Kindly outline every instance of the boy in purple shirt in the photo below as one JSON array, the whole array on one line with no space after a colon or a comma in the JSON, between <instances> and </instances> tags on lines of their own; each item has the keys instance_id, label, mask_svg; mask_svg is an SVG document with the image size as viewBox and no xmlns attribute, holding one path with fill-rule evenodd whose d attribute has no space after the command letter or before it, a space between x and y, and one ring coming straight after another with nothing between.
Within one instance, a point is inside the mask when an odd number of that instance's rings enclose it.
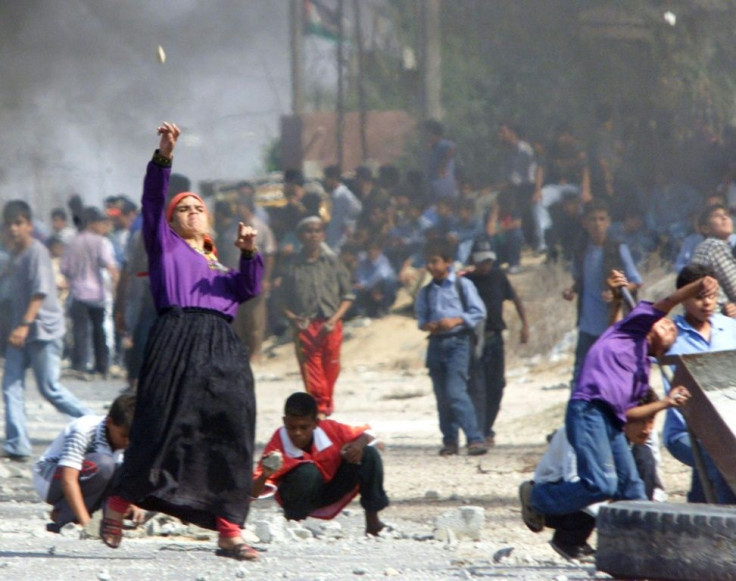
<instances>
[{"instance_id":1,"label":"boy in purple shirt","mask_svg":"<svg viewBox=\"0 0 736 581\"><path fill-rule=\"evenodd\" d=\"M543 514L564 514L577 511L590 504L609 499L646 500L643 483L638 475L622 429L626 419L626 412L637 404L649 388L650 356L659 357L672 345L678 333L673 322L665 317L672 308L687 299L697 296L709 296L718 292L717 282L712 277L704 277L677 290L669 296L654 303L641 301L628 316L608 329L591 348L584 361L579 378L567 407L565 423L568 439L575 450L580 478L575 482L558 482L533 485L529 481L521 485L520 492L524 521L531 530L538 530L543 524ZM628 283L621 271L612 271L608 280L610 288L619 288ZM689 394L683 387L678 398L672 398L672 405L679 407L689 399Z\"/></svg>"}]
</instances>

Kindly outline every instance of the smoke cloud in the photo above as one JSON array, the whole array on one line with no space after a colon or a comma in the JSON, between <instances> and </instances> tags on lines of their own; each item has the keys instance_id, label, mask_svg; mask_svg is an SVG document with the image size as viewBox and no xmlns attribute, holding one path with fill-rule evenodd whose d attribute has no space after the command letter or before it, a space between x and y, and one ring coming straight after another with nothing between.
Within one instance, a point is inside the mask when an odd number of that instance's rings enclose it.
<instances>
[{"instance_id":1,"label":"smoke cloud","mask_svg":"<svg viewBox=\"0 0 736 581\"><path fill-rule=\"evenodd\" d=\"M278 118L290 110L288 3L256 0L215 0L211 2L131 0L123 2L93 0L33 1L0 0L0 122L3 130L0 151L0 202L19 197L28 200L44 220L52 206L64 204L71 193L79 193L87 203L99 204L105 196L125 193L138 200L145 164L156 145L155 126L163 120L176 122L185 130L176 155L176 170L189 176L195 185L201 179L233 179L249 177L261 169L264 146L278 136ZM160 63L156 52L160 44L166 52L166 64Z\"/></svg>"}]
</instances>

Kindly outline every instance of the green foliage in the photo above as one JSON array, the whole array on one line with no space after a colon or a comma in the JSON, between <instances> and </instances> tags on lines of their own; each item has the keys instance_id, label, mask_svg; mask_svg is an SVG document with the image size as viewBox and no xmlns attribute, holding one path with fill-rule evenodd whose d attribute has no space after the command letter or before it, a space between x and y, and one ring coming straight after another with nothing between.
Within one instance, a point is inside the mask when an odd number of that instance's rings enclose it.
<instances>
[{"instance_id":1,"label":"green foliage","mask_svg":"<svg viewBox=\"0 0 736 581\"><path fill-rule=\"evenodd\" d=\"M496 182L503 154L496 135L499 122L506 120L520 124L530 142L546 143L552 128L560 121L569 121L579 136L589 140L595 129L595 109L602 101L611 104L624 138L642 145L633 156L640 176L651 175L661 152L676 166L674 148L691 140L719 134L723 125L736 119L736 75L732 74L736 60L733 24L736 20L736 2L725 0L528 0L444 0L441 4L442 46L442 99L448 136L457 142L461 162L470 176L483 183ZM420 118L420 74L402 69L400 54L387 50L367 54L364 68L366 101L369 110L405 109ZM423 0L389 0L387 5L400 46L417 50L417 8ZM348 108L355 110L359 104L354 82L347 94ZM678 20L673 27L664 20L665 10L673 10ZM409 149L416 159L407 165L418 166L421 153L418 145Z\"/></svg>"},{"instance_id":2,"label":"green foliage","mask_svg":"<svg viewBox=\"0 0 736 581\"><path fill-rule=\"evenodd\" d=\"M279 171L282 169L281 158L281 138L274 138L269 144L266 149L264 155L263 163L265 170L267 173Z\"/></svg>"}]
</instances>

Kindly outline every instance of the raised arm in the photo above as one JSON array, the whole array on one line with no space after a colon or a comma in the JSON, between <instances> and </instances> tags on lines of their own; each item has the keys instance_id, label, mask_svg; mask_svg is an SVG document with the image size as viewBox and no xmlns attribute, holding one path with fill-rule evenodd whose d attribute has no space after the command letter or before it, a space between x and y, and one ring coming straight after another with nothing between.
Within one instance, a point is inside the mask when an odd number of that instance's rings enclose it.
<instances>
[{"instance_id":1,"label":"raised arm","mask_svg":"<svg viewBox=\"0 0 736 581\"><path fill-rule=\"evenodd\" d=\"M143 226L142 231L149 256L156 253L156 244L160 244L169 231L168 225L165 217L165 205L170 171L175 144L181 132L176 125L165 122L157 128L157 133L160 137L159 147L156 151L152 160L148 165L144 183L141 212L143 217Z\"/></svg>"}]
</instances>

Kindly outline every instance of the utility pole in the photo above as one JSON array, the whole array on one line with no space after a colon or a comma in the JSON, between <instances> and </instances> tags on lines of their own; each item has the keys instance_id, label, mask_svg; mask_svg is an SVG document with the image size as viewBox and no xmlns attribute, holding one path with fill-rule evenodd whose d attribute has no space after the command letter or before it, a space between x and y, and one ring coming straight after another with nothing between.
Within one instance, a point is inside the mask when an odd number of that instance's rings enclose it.
<instances>
[{"instance_id":1,"label":"utility pole","mask_svg":"<svg viewBox=\"0 0 736 581\"><path fill-rule=\"evenodd\" d=\"M303 69L303 0L290 0L289 7L289 23L291 74L292 106L292 114L281 116L281 157L282 169L302 169L304 160L303 129L302 117L304 112Z\"/></svg>"},{"instance_id":2,"label":"utility pole","mask_svg":"<svg viewBox=\"0 0 736 581\"><path fill-rule=\"evenodd\" d=\"M337 56L337 67L338 71L337 82L337 118L336 131L337 153L337 165L341 173L342 171L344 152L344 118L345 114L343 69L344 59L344 0L338 0L337 11L338 23Z\"/></svg>"},{"instance_id":3,"label":"utility pole","mask_svg":"<svg viewBox=\"0 0 736 581\"><path fill-rule=\"evenodd\" d=\"M302 38L303 30L303 23L302 0L291 0L290 7L290 30L291 52L291 73L292 95L292 114L297 117L302 116L304 107L303 90L303 61L302 50L303 42Z\"/></svg>"},{"instance_id":4,"label":"utility pole","mask_svg":"<svg viewBox=\"0 0 736 581\"><path fill-rule=\"evenodd\" d=\"M359 0L353 0L353 9L355 20L355 34L357 53L357 83L359 106L359 122L361 153L361 161L365 161L369 156L367 141L367 117L365 93L364 80L364 52L360 4Z\"/></svg>"},{"instance_id":5,"label":"utility pole","mask_svg":"<svg viewBox=\"0 0 736 581\"><path fill-rule=\"evenodd\" d=\"M440 0L420 0L419 7L421 12L422 56L422 95L423 115L424 119L442 119L444 115L441 99L442 78L441 55Z\"/></svg>"}]
</instances>

